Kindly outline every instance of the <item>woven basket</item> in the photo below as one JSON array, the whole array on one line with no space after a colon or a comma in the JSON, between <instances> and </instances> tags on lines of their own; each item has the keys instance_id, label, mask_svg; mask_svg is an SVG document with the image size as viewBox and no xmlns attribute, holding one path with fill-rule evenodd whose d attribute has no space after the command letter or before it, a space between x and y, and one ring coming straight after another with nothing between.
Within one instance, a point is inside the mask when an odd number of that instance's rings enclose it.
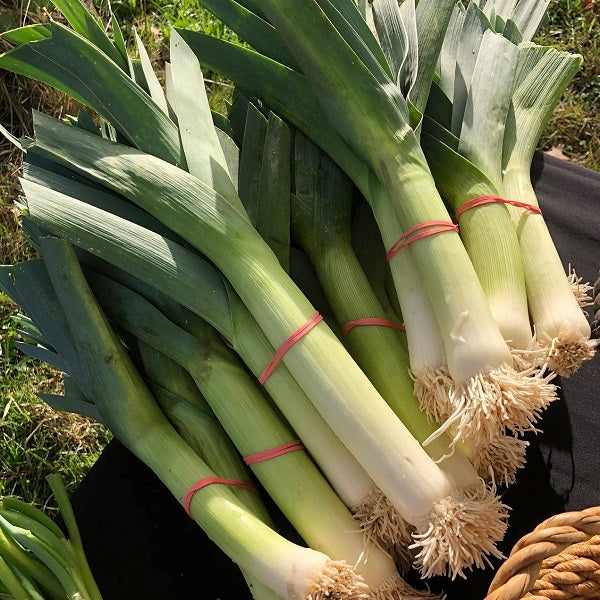
<instances>
[{"instance_id":1,"label":"woven basket","mask_svg":"<svg viewBox=\"0 0 600 600\"><path fill-rule=\"evenodd\" d=\"M577 512L567 512L550 518L542 523L531 533L523 537L514 547L509 557L498 571L489 589L487 600L579 600L600 599L600 506Z\"/></svg>"}]
</instances>

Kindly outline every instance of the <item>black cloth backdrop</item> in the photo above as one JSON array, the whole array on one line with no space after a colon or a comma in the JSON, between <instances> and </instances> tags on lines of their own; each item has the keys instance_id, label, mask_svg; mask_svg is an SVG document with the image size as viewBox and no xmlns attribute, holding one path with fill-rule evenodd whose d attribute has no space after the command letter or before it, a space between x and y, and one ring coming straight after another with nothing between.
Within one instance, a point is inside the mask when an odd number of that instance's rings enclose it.
<instances>
[{"instance_id":1,"label":"black cloth backdrop","mask_svg":"<svg viewBox=\"0 0 600 600\"><path fill-rule=\"evenodd\" d=\"M201 600L244 600L251 597L238 570L210 541L153 474L121 445L112 441L72 497L89 560L105 600L176 600L186 598ZM600 363L597 356L570 379L559 380L560 397L546 413L541 426L543 433L530 436L526 468L520 471L517 484L503 494L504 501L512 507L509 532L500 548L507 554L518 539L547 517L566 510L576 510L600 504ZM585 281L594 282L600 266L600 174L546 155L536 155L532 169L532 176L548 226L566 268L570 262ZM499 561L493 561L493 569L475 570L466 580L451 582L440 577L430 581L432 590L445 591L449 600L482 599ZM291 528L280 515L281 532Z\"/></svg>"}]
</instances>

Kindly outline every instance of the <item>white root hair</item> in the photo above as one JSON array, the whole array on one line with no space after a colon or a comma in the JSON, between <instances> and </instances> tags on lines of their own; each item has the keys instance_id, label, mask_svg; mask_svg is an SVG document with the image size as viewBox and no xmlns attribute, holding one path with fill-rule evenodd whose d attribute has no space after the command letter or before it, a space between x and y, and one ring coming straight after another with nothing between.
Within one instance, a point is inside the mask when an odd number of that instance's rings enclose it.
<instances>
[{"instance_id":1,"label":"white root hair","mask_svg":"<svg viewBox=\"0 0 600 600\"><path fill-rule=\"evenodd\" d=\"M495 492L495 486L488 487L482 479L479 484L468 490L461 490L437 503L429 515L416 524L416 531L413 535L414 542L410 548L416 551L415 564L425 578L437 575L446 575L453 579L458 576L465 578L465 571L470 571L474 567L482 568L490 564L490 557L504 558L502 554L496 547L496 543L503 538L507 528L508 507L501 503Z\"/></svg>"},{"instance_id":2,"label":"white root hair","mask_svg":"<svg viewBox=\"0 0 600 600\"><path fill-rule=\"evenodd\" d=\"M371 597L369 588L364 582L361 576L356 573L353 568L348 565L343 561L329 561L320 574L311 584L305 600L369 600Z\"/></svg>"},{"instance_id":3,"label":"white root hair","mask_svg":"<svg viewBox=\"0 0 600 600\"><path fill-rule=\"evenodd\" d=\"M476 449L471 456L472 463L480 477L486 481L501 485L509 486L515 482L518 469L523 468L526 462L525 455L529 442L514 436L505 434L494 439L490 444Z\"/></svg>"},{"instance_id":4,"label":"white root hair","mask_svg":"<svg viewBox=\"0 0 600 600\"><path fill-rule=\"evenodd\" d=\"M379 488L374 488L358 507L352 509L355 518L359 523L367 541L371 542L389 554L394 560L402 573L410 568L411 558L408 548L412 540L411 534L414 528L406 522L397 510Z\"/></svg>"},{"instance_id":5,"label":"white root hair","mask_svg":"<svg viewBox=\"0 0 600 600\"><path fill-rule=\"evenodd\" d=\"M529 431L536 431L535 424L542 412L556 397L556 387L550 383L555 375L537 367L531 367L520 372L507 364L470 378L468 382L461 384L452 383L447 390L446 410L442 410L442 402L437 391L434 400L437 406L430 408L426 401L432 397L420 398L423 410L432 418L437 414L441 419L445 418L443 425L422 444L426 445L444 432L450 432L454 444L464 441L477 448L489 445L495 438L503 435L505 429L511 432L520 434Z\"/></svg>"}]
</instances>

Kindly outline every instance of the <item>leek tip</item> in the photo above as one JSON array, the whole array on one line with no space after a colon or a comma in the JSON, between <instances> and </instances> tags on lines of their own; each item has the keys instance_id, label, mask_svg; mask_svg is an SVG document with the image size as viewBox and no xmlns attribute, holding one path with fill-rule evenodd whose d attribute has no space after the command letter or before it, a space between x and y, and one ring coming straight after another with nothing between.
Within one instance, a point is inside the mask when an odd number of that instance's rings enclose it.
<instances>
[{"instance_id":1,"label":"leek tip","mask_svg":"<svg viewBox=\"0 0 600 600\"><path fill-rule=\"evenodd\" d=\"M496 495L495 486L488 487L482 479L479 484L467 490L461 490L437 503L428 517L424 518L417 525L417 532L413 534L414 543L409 547L416 552L414 564L425 578L437 575L445 575L454 579L458 576L465 578L465 570L471 570L474 566L480 568L490 565L489 557L505 558L495 544L503 538L507 528L508 507L502 503Z\"/></svg>"},{"instance_id":2,"label":"leek tip","mask_svg":"<svg viewBox=\"0 0 600 600\"><path fill-rule=\"evenodd\" d=\"M359 522L366 539L378 546L391 555L401 572L407 571L410 567L411 559L408 547L412 540L411 534L413 530L412 526L404 520L397 510L379 488L374 488L367 496L359 506L352 509L355 519Z\"/></svg>"}]
</instances>

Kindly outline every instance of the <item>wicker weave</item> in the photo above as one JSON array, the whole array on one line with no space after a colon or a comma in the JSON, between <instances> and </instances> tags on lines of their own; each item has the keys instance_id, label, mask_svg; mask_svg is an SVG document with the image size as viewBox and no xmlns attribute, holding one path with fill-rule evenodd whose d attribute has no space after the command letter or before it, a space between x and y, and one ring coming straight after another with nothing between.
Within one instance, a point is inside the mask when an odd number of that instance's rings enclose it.
<instances>
[{"instance_id":1,"label":"wicker weave","mask_svg":"<svg viewBox=\"0 0 600 600\"><path fill-rule=\"evenodd\" d=\"M579 512L568 512L550 518L542 523L531 533L525 536L516 544L507 560L498 571L490 587L486 600L579 600L600 599L600 507L595 507Z\"/></svg>"}]
</instances>

